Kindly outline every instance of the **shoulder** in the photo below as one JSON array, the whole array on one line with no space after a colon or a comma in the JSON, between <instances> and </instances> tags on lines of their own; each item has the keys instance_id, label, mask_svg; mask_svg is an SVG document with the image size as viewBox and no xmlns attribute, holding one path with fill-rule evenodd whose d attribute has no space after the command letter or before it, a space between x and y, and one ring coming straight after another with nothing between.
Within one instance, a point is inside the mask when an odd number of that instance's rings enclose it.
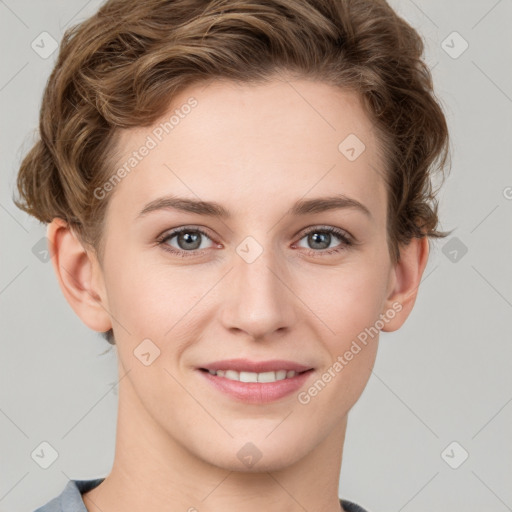
<instances>
[{"instance_id":1,"label":"shoulder","mask_svg":"<svg viewBox=\"0 0 512 512\"><path fill-rule=\"evenodd\" d=\"M348 500L342 499L340 499L340 503L342 506L344 511L347 512L370 512L359 505L355 503Z\"/></svg>"},{"instance_id":2,"label":"shoulder","mask_svg":"<svg viewBox=\"0 0 512 512\"><path fill-rule=\"evenodd\" d=\"M82 493L89 491L100 484L105 478L96 478L98 479L84 480L69 480L68 482L60 494L52 499L42 506L36 509L34 512L87 512L87 511L82 498Z\"/></svg>"}]
</instances>

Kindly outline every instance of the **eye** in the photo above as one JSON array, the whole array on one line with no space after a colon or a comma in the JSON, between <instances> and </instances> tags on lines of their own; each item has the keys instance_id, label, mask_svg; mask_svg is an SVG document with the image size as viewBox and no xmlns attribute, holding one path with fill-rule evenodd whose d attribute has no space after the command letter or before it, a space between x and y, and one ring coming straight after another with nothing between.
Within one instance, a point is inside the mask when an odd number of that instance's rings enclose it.
<instances>
[{"instance_id":1,"label":"eye","mask_svg":"<svg viewBox=\"0 0 512 512\"><path fill-rule=\"evenodd\" d=\"M197 254L208 248L204 246L202 238L206 238L211 241L210 237L206 232L201 229L184 226L166 233L158 238L157 242L165 250L182 257L197 256ZM176 247L169 243L175 238Z\"/></svg>"},{"instance_id":2,"label":"eye","mask_svg":"<svg viewBox=\"0 0 512 512\"><path fill-rule=\"evenodd\" d=\"M307 231L300 240L306 239L306 242L314 249L306 251L313 256L322 256L340 252L355 244L350 237L344 230L330 226L325 226L323 227L316 227ZM333 248L329 247L333 239L337 238L342 242Z\"/></svg>"},{"instance_id":3,"label":"eye","mask_svg":"<svg viewBox=\"0 0 512 512\"><path fill-rule=\"evenodd\" d=\"M165 250L180 257L189 257L201 255L205 250L214 246L215 244L205 247L203 243L205 238L211 242L214 242L207 232L197 227L184 226L163 234L157 239L157 243ZM321 227L315 227L305 232L300 240L306 239L306 243L310 244L313 248L306 251L309 255L315 256L323 256L344 251L355 243L349 234L343 230L330 226L323 226ZM334 247L329 247L335 238L342 242ZM170 242L174 240L174 244Z\"/></svg>"}]
</instances>

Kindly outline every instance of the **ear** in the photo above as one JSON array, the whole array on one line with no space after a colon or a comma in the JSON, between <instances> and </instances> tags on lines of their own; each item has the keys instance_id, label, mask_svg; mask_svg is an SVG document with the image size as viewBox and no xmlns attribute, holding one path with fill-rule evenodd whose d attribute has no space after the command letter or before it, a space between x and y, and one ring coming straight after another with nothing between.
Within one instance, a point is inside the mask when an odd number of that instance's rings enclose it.
<instances>
[{"instance_id":1,"label":"ear","mask_svg":"<svg viewBox=\"0 0 512 512\"><path fill-rule=\"evenodd\" d=\"M381 331L393 332L402 326L412 310L416 299L420 282L424 271L428 261L429 249L428 236L420 239L414 238L406 245L400 246L400 261L396 263L391 273L390 286L390 291L385 303L385 310L382 312L390 319L385 324ZM388 313L393 310L395 313L393 317Z\"/></svg>"},{"instance_id":2,"label":"ear","mask_svg":"<svg viewBox=\"0 0 512 512\"><path fill-rule=\"evenodd\" d=\"M67 301L78 316L90 328L99 332L106 332L112 327L101 268L93 251L85 249L71 228L63 219L54 218L47 228L47 235L51 256L51 260L59 282L60 287Z\"/></svg>"}]
</instances>

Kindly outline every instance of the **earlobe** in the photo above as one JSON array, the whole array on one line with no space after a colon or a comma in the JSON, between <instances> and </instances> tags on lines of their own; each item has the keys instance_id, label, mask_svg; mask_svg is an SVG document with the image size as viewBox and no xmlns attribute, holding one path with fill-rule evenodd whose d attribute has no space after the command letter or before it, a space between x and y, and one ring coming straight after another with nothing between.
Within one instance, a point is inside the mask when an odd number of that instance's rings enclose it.
<instances>
[{"instance_id":1,"label":"earlobe","mask_svg":"<svg viewBox=\"0 0 512 512\"><path fill-rule=\"evenodd\" d=\"M74 311L87 326L95 331L102 332L106 331L112 327L108 306L101 279L94 279L100 272L96 260L84 247L69 225L63 219L54 218L47 228L47 236L51 254L51 260L59 282L60 287L66 299Z\"/></svg>"},{"instance_id":2,"label":"earlobe","mask_svg":"<svg viewBox=\"0 0 512 512\"><path fill-rule=\"evenodd\" d=\"M429 249L429 244L427 236L420 239L414 237L407 245L400 247L400 261L396 263L393 271L394 283L393 287L385 303L385 309L383 312L389 319L381 330L389 332L397 330L402 326L411 312L414 306L422 276L428 261Z\"/></svg>"}]
</instances>

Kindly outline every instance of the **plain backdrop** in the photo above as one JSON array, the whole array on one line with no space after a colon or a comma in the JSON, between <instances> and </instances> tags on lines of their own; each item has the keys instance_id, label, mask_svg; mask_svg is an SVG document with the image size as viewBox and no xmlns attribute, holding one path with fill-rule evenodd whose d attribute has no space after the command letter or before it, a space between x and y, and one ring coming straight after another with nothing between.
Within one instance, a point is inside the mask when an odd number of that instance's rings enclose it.
<instances>
[{"instance_id":1,"label":"plain backdrop","mask_svg":"<svg viewBox=\"0 0 512 512\"><path fill-rule=\"evenodd\" d=\"M512 511L512 338L510 324L512 309L512 48L511 40L512 6L511 0L393 0L390 4L422 34L426 44L426 61L432 67L436 91L448 118L452 141L452 171L440 195L441 230L455 229L451 236L434 244L414 311L400 331L382 334L374 372L362 396L350 413L340 483L340 496L358 502L372 512L453 511ZM30 512L61 492L69 478L84 479L107 476L113 460L117 408L115 351L99 335L83 325L63 297L50 262L40 255L47 227L14 207L12 196L20 161L33 142L43 89L58 53L50 54L52 37L59 43L65 29L97 11L99 0L50 0L42 2L6 0L0 2L1 71L0 86L1 122L1 157L0 222L2 234L0 276L1 329L0 386L0 512ZM42 448L50 444L58 458L45 470L33 454Z\"/></svg>"}]
</instances>

